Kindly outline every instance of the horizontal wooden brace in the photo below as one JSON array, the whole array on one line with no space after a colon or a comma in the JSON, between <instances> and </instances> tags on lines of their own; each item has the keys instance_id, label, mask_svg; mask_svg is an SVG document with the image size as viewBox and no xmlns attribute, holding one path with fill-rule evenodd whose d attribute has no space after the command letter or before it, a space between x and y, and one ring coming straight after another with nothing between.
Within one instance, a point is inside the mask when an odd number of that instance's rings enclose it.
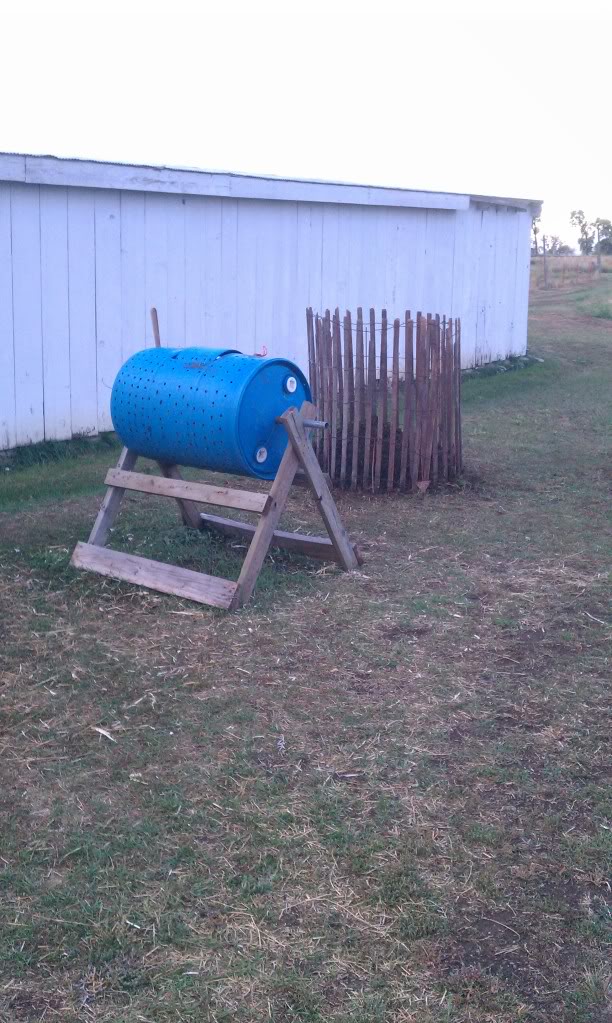
<instances>
[{"instance_id":1,"label":"horizontal wooden brace","mask_svg":"<svg viewBox=\"0 0 612 1023\"><path fill-rule=\"evenodd\" d=\"M268 503L268 495L250 491L219 487L203 483L126 471L115 468L108 470L105 481L107 485L144 493L249 511L262 514Z\"/></svg>"},{"instance_id":2,"label":"horizontal wooden brace","mask_svg":"<svg viewBox=\"0 0 612 1023\"><path fill-rule=\"evenodd\" d=\"M224 609L229 609L236 589L236 583L222 578L133 555L90 544L78 542L72 556L71 562L74 567L87 569L103 575L149 588L158 591Z\"/></svg>"},{"instance_id":3,"label":"horizontal wooden brace","mask_svg":"<svg viewBox=\"0 0 612 1023\"><path fill-rule=\"evenodd\" d=\"M327 561L337 561L336 553L333 545L327 537L306 535L298 533L275 530L269 545ZM203 527L209 527L222 534L239 538L250 542L255 532L256 527L250 524L205 513L201 513L200 517ZM360 564L364 561L354 545L355 554Z\"/></svg>"}]
</instances>

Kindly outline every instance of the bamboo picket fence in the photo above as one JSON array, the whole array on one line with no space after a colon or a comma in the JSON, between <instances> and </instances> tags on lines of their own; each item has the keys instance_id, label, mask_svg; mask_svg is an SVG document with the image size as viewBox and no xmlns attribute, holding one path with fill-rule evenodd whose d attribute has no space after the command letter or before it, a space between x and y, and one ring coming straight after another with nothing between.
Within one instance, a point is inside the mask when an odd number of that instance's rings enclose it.
<instances>
[{"instance_id":1,"label":"bamboo picket fence","mask_svg":"<svg viewBox=\"0 0 612 1023\"><path fill-rule=\"evenodd\" d=\"M409 310L402 321L396 317L391 324L384 308L378 320L373 308L366 323L360 307L355 318L347 311L341 321L339 310L316 315L309 306L306 313L311 390L321 418L330 423L327 430L319 431L314 443L319 462L334 484L353 489L418 491L455 478L462 470L461 393L461 320L418 313L413 321Z\"/></svg>"}]
</instances>

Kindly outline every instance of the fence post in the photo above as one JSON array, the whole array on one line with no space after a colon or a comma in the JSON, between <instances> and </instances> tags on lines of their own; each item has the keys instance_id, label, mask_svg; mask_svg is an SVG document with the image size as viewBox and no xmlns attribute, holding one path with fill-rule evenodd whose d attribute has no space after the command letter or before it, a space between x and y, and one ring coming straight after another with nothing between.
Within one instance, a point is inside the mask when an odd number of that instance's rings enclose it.
<instances>
[{"instance_id":1,"label":"fence post","mask_svg":"<svg viewBox=\"0 0 612 1023\"><path fill-rule=\"evenodd\" d=\"M360 434L363 411L364 397L364 355L363 332L363 317L362 310L360 306L357 310L355 364L355 393L352 450L352 460L351 483L352 489L356 489L358 480L359 462Z\"/></svg>"},{"instance_id":2,"label":"fence post","mask_svg":"<svg viewBox=\"0 0 612 1023\"><path fill-rule=\"evenodd\" d=\"M391 393L391 402L389 432L389 439L386 486L387 491L394 489L395 481L396 450L398 421L399 397L399 356L400 322L396 317L393 327L392 370Z\"/></svg>"},{"instance_id":3,"label":"fence post","mask_svg":"<svg viewBox=\"0 0 612 1023\"><path fill-rule=\"evenodd\" d=\"M388 377L387 364L387 312L384 308L381 312L380 370L378 390L379 394L375 461L374 482L374 488L377 492L380 488L382 467L383 443L386 422Z\"/></svg>"}]
</instances>

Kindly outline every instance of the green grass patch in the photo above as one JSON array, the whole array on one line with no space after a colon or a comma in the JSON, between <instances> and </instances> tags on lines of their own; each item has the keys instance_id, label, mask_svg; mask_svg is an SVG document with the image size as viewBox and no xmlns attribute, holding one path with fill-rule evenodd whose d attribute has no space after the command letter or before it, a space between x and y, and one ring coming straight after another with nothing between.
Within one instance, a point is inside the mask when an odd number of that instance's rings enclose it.
<instances>
[{"instance_id":1,"label":"green grass patch","mask_svg":"<svg viewBox=\"0 0 612 1023\"><path fill-rule=\"evenodd\" d=\"M0 475L1 784L0 949L7 981L0 989L1 1023L45 1018L77 1023L87 1014L105 1023L237 1022L389 1023L393 1020L600 1023L609 1007L606 967L609 945L610 804L606 752L609 735L608 508L603 470L609 447L610 333L605 321L577 309L589 293L538 293L534 304L530 344L545 362L464 382L465 475L455 486L414 499L339 495L340 512L368 559L351 577L318 563L274 553L266 563L254 603L231 616L69 568L72 545L88 535L116 449L95 443L64 458L49 450L29 451ZM237 545L183 529L173 503L129 495L111 537L112 547L234 578L245 552ZM316 527L315 514L301 491L292 498L289 519L301 529Z\"/></svg>"}]
</instances>

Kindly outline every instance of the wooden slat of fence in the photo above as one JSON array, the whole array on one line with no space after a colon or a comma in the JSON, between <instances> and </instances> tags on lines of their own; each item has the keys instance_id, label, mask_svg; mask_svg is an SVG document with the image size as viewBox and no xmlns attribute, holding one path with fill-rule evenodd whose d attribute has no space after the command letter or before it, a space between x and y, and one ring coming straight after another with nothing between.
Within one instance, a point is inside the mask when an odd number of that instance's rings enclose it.
<instances>
[{"instance_id":1,"label":"wooden slat of fence","mask_svg":"<svg viewBox=\"0 0 612 1023\"><path fill-rule=\"evenodd\" d=\"M417 483L422 477L422 457L426 407L425 406L424 376L425 372L425 345L426 319L418 311L416 329L416 365L415 388L416 420L416 434L414 472L412 484L414 490Z\"/></svg>"},{"instance_id":2,"label":"wooden slat of fence","mask_svg":"<svg viewBox=\"0 0 612 1023\"><path fill-rule=\"evenodd\" d=\"M338 440L342 435L342 423L344 392L342 380L342 344L340 334L340 310L336 307L332 328L332 336L333 368L332 373L334 382L333 397L334 404L332 426L332 455L334 468L331 474L333 480L337 481L340 475L340 453L338 449Z\"/></svg>"},{"instance_id":3,"label":"wooden slat of fence","mask_svg":"<svg viewBox=\"0 0 612 1023\"><path fill-rule=\"evenodd\" d=\"M338 418L339 414L338 405L338 395L337 382L338 365L337 367L338 355L336 341L337 320L338 316L338 309L336 309L332 321L332 334L330 350L332 387L331 394L331 407L328 414L331 453L329 470L331 479L335 481L337 466L337 440Z\"/></svg>"},{"instance_id":4,"label":"wooden slat of fence","mask_svg":"<svg viewBox=\"0 0 612 1023\"><path fill-rule=\"evenodd\" d=\"M454 437L453 396L453 321L451 317L448 322L447 327L446 352L447 386L445 399L446 403L447 427L448 463L448 479L454 477L454 452L455 448Z\"/></svg>"},{"instance_id":5,"label":"wooden slat of fence","mask_svg":"<svg viewBox=\"0 0 612 1023\"><path fill-rule=\"evenodd\" d=\"M370 308L370 331L368 344L367 384L365 407L364 456L364 472L363 481L364 487L372 487L372 470L373 466L372 451L372 445L373 423L376 412L376 335L375 310Z\"/></svg>"},{"instance_id":6,"label":"wooden slat of fence","mask_svg":"<svg viewBox=\"0 0 612 1023\"><path fill-rule=\"evenodd\" d=\"M328 418L332 411L333 397L335 386L332 368L332 349L333 345L331 316L329 310L326 310L325 325L325 344L327 375L327 402ZM330 472L332 443L330 430L325 430L325 442L327 454L327 471Z\"/></svg>"},{"instance_id":7,"label":"wooden slat of fence","mask_svg":"<svg viewBox=\"0 0 612 1023\"><path fill-rule=\"evenodd\" d=\"M355 385L354 378L353 340L352 316L350 311L346 311L345 322L348 328L350 353L351 357L349 361L348 370L349 396L349 403L351 411L351 421L353 416L354 400L354 389ZM351 435L349 430L349 437Z\"/></svg>"},{"instance_id":8,"label":"wooden slat of fence","mask_svg":"<svg viewBox=\"0 0 612 1023\"><path fill-rule=\"evenodd\" d=\"M324 377L324 357L322 337L322 319L318 313L315 320L315 342L316 364L316 386L317 404L318 412L321 418L325 419L327 412L325 398L325 390L323 385ZM315 441L317 457L323 468L324 446L323 431L316 431Z\"/></svg>"},{"instance_id":9,"label":"wooden slat of fence","mask_svg":"<svg viewBox=\"0 0 612 1023\"><path fill-rule=\"evenodd\" d=\"M432 456L431 477L433 485L437 485L439 473L439 448L440 426L440 345L441 331L440 316L436 314L432 330L432 374L433 396L432 410L433 414L432 445Z\"/></svg>"},{"instance_id":10,"label":"wooden slat of fence","mask_svg":"<svg viewBox=\"0 0 612 1023\"><path fill-rule=\"evenodd\" d=\"M411 491L416 491L418 472L417 431L416 408L416 385L414 377L415 371L414 338L415 330L415 324L411 317L409 324L409 355L412 371L412 376L410 382L410 397L411 401L410 422L409 455L409 470Z\"/></svg>"},{"instance_id":11,"label":"wooden slat of fence","mask_svg":"<svg viewBox=\"0 0 612 1023\"><path fill-rule=\"evenodd\" d=\"M431 397L430 376L430 349L431 317L428 313L422 324L423 341L422 384L421 440L421 456L420 477L423 482L430 481L430 457L429 453L430 419L430 401Z\"/></svg>"},{"instance_id":12,"label":"wooden slat of fence","mask_svg":"<svg viewBox=\"0 0 612 1023\"><path fill-rule=\"evenodd\" d=\"M356 489L358 482L360 446L360 433L364 404L364 355L363 332L363 317L362 310L360 306L357 310L356 339L355 362L355 384L354 417L352 451L351 484L352 488Z\"/></svg>"},{"instance_id":13,"label":"wooden slat of fence","mask_svg":"<svg viewBox=\"0 0 612 1023\"><path fill-rule=\"evenodd\" d=\"M314 336L313 311L312 307L308 307L306 311L308 351L309 379L313 400L316 405L317 400L316 387L316 360Z\"/></svg>"},{"instance_id":14,"label":"wooden slat of fence","mask_svg":"<svg viewBox=\"0 0 612 1023\"><path fill-rule=\"evenodd\" d=\"M383 451L383 444L387 414L388 369L387 364L387 311L383 308L381 317L380 363L378 389L378 408L376 442L374 481L374 488L377 492L380 488Z\"/></svg>"},{"instance_id":15,"label":"wooden slat of fence","mask_svg":"<svg viewBox=\"0 0 612 1023\"><path fill-rule=\"evenodd\" d=\"M440 339L440 376L439 425L440 463L443 481L448 481L448 442L447 399L448 388L447 371L447 341L448 329L446 317L443 317Z\"/></svg>"},{"instance_id":16,"label":"wooden slat of fence","mask_svg":"<svg viewBox=\"0 0 612 1023\"><path fill-rule=\"evenodd\" d=\"M456 448L455 425L455 407L453 398L455 382L454 363L454 325L452 317L448 324L447 353L447 368L448 380L446 400L447 404L448 428L449 462L449 478L453 478L456 474Z\"/></svg>"},{"instance_id":17,"label":"wooden slat of fence","mask_svg":"<svg viewBox=\"0 0 612 1023\"><path fill-rule=\"evenodd\" d=\"M432 314L428 314L427 319L427 437L425 455L426 474L424 478L432 480L432 455L435 427L435 381L433 368L435 319Z\"/></svg>"},{"instance_id":18,"label":"wooden slat of fence","mask_svg":"<svg viewBox=\"0 0 612 1023\"><path fill-rule=\"evenodd\" d=\"M456 318L455 325L455 357L456 371L454 401L455 405L456 469L457 473L461 473L463 468L462 451L461 397L461 321Z\"/></svg>"},{"instance_id":19,"label":"wooden slat of fence","mask_svg":"<svg viewBox=\"0 0 612 1023\"><path fill-rule=\"evenodd\" d=\"M412 456L413 402L412 386L413 382L413 337L412 322L409 309L405 314L404 327L404 403L402 423L402 438L400 464L400 488L407 488Z\"/></svg>"},{"instance_id":20,"label":"wooden slat of fence","mask_svg":"<svg viewBox=\"0 0 612 1023\"><path fill-rule=\"evenodd\" d=\"M438 431L439 409L439 339L440 329L439 316L432 317L431 330L430 366L432 397L431 402L431 433L430 478L433 484L437 484L438 474Z\"/></svg>"},{"instance_id":21,"label":"wooden slat of fence","mask_svg":"<svg viewBox=\"0 0 612 1023\"><path fill-rule=\"evenodd\" d=\"M400 331L400 321L396 317L393 326L392 369L390 423L389 438L388 463L386 485L387 490L394 490L395 482L396 447L397 438L399 407L399 353Z\"/></svg>"},{"instance_id":22,"label":"wooden slat of fence","mask_svg":"<svg viewBox=\"0 0 612 1023\"><path fill-rule=\"evenodd\" d=\"M346 485L350 476L348 461L348 439L352 432L351 428L352 424L354 381L353 383L352 325L350 313L346 312L344 319L344 391L341 458L340 479L342 485Z\"/></svg>"},{"instance_id":23,"label":"wooden slat of fence","mask_svg":"<svg viewBox=\"0 0 612 1023\"><path fill-rule=\"evenodd\" d=\"M354 417L355 391L354 364L353 329L351 312L347 310L345 318L345 323L348 328L349 351L348 368L349 406L348 440L347 451L347 470L346 483L349 484L351 471L351 466L350 447L352 440Z\"/></svg>"}]
</instances>

